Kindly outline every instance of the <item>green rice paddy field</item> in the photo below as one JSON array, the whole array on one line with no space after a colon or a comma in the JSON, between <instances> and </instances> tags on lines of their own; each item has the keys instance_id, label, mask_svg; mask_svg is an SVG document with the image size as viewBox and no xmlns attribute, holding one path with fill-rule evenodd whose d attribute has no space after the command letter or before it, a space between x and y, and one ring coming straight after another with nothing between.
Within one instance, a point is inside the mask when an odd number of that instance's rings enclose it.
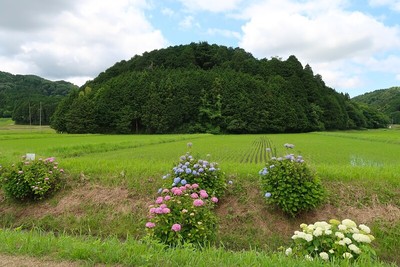
<instances>
[{"instance_id":1,"label":"green rice paddy field","mask_svg":"<svg viewBox=\"0 0 400 267\"><path fill-rule=\"evenodd\" d=\"M246 263L258 267L257 253L269 253L289 244L291 235L302 222L312 223L318 220L341 219L347 218L370 225L376 237L375 248L381 261L385 264L400 264L399 246L400 234L400 128L358 131L332 132L318 132L297 134L233 135L212 135L204 134L182 135L78 135L58 134L46 127L19 127L0 119L0 165L5 166L18 161L27 153L35 153L37 157L55 157L68 176L63 189L48 200L29 204L16 203L6 198L0 193L0 248L0 254L26 254L38 257L48 256L58 259L70 260L89 265L99 263L108 264L145 265L146 261L129 261L112 257L100 259L93 252L66 252L61 248L54 252L61 238L72 238L82 246L97 242L100 247L115 245L117 249L143 237L148 204L156 197L156 193L162 182L161 176L170 171L181 155L189 151L195 156L216 161L233 183L217 209L220 225L218 235L218 247L210 254L239 253L234 256L247 259ZM318 174L329 193L325 204L319 209L294 219L287 217L278 210L266 206L259 188L258 171L262 168L267 156L266 149L270 144L277 149L278 154L288 153L282 144L289 143L296 145L290 153L301 154ZM163 262L165 266L174 266L173 256L166 252L158 263L147 261L150 266ZM52 250L28 249L30 242L41 241L50 245ZM228 256L221 256L221 266L229 266ZM151 258L153 254L143 253L139 256ZM191 148L187 146L189 142L193 144ZM97 245L87 245L92 249ZM254 255L254 263L249 259Z\"/></svg>"}]
</instances>

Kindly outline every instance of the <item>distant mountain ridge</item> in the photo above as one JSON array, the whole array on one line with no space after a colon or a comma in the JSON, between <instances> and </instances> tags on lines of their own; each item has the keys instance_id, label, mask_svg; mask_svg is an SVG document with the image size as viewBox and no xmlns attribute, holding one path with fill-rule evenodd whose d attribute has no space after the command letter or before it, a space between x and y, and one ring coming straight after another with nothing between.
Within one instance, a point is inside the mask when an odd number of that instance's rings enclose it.
<instances>
[{"instance_id":1,"label":"distant mountain ridge","mask_svg":"<svg viewBox=\"0 0 400 267\"><path fill-rule=\"evenodd\" d=\"M18 124L50 124L50 118L61 99L67 95L72 89L77 88L77 86L65 81L50 81L35 75L16 75L9 73L0 71L0 117L10 117Z\"/></svg>"},{"instance_id":2,"label":"distant mountain ridge","mask_svg":"<svg viewBox=\"0 0 400 267\"><path fill-rule=\"evenodd\" d=\"M354 97L353 100L360 103L364 103L372 106L389 116L391 123L400 124L400 87L393 87L386 89L381 89L358 96Z\"/></svg>"}]
</instances>

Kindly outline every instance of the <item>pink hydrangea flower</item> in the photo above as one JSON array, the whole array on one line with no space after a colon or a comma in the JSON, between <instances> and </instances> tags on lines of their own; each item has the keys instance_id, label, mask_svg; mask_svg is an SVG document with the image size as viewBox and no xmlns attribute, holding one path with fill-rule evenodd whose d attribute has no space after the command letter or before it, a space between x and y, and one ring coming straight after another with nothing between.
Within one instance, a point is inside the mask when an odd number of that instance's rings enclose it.
<instances>
[{"instance_id":1,"label":"pink hydrangea flower","mask_svg":"<svg viewBox=\"0 0 400 267\"><path fill-rule=\"evenodd\" d=\"M147 222L145 226L148 228L154 228L155 226L156 225L152 222Z\"/></svg>"},{"instance_id":2,"label":"pink hydrangea flower","mask_svg":"<svg viewBox=\"0 0 400 267\"><path fill-rule=\"evenodd\" d=\"M171 196L168 195L164 197L164 200L167 201L171 199Z\"/></svg>"},{"instance_id":3,"label":"pink hydrangea flower","mask_svg":"<svg viewBox=\"0 0 400 267\"><path fill-rule=\"evenodd\" d=\"M203 200L199 199L195 199L193 202L193 205L197 207L201 206L205 205L204 204Z\"/></svg>"},{"instance_id":4,"label":"pink hydrangea flower","mask_svg":"<svg viewBox=\"0 0 400 267\"><path fill-rule=\"evenodd\" d=\"M163 201L163 197L157 197L156 202L155 200L156 204L161 204Z\"/></svg>"},{"instance_id":5,"label":"pink hydrangea flower","mask_svg":"<svg viewBox=\"0 0 400 267\"><path fill-rule=\"evenodd\" d=\"M156 208L152 207L154 208L150 208L150 213L154 214L155 212L156 214Z\"/></svg>"},{"instance_id":6,"label":"pink hydrangea flower","mask_svg":"<svg viewBox=\"0 0 400 267\"><path fill-rule=\"evenodd\" d=\"M192 184L192 188L195 189L196 189L200 186L197 184Z\"/></svg>"},{"instance_id":7,"label":"pink hydrangea flower","mask_svg":"<svg viewBox=\"0 0 400 267\"><path fill-rule=\"evenodd\" d=\"M165 204L161 204L160 207L161 208L163 209L167 207L167 205Z\"/></svg>"},{"instance_id":8,"label":"pink hydrangea flower","mask_svg":"<svg viewBox=\"0 0 400 267\"><path fill-rule=\"evenodd\" d=\"M168 189L163 189L163 191L161 192L165 193L169 193L170 190Z\"/></svg>"},{"instance_id":9,"label":"pink hydrangea flower","mask_svg":"<svg viewBox=\"0 0 400 267\"><path fill-rule=\"evenodd\" d=\"M218 202L218 198L216 197L212 197L211 200L212 202L217 203Z\"/></svg>"},{"instance_id":10,"label":"pink hydrangea flower","mask_svg":"<svg viewBox=\"0 0 400 267\"><path fill-rule=\"evenodd\" d=\"M155 208L155 213L158 214L163 214L163 209L159 207L157 208Z\"/></svg>"},{"instance_id":11,"label":"pink hydrangea flower","mask_svg":"<svg viewBox=\"0 0 400 267\"><path fill-rule=\"evenodd\" d=\"M206 191L204 190L200 190L199 194L200 192L200 197L203 198L208 198L208 195Z\"/></svg>"},{"instance_id":12,"label":"pink hydrangea flower","mask_svg":"<svg viewBox=\"0 0 400 267\"><path fill-rule=\"evenodd\" d=\"M192 189L192 185L188 184L187 184L184 186L188 189Z\"/></svg>"},{"instance_id":13,"label":"pink hydrangea flower","mask_svg":"<svg viewBox=\"0 0 400 267\"><path fill-rule=\"evenodd\" d=\"M178 195L179 196L183 194L182 190L178 189L176 189L175 191L174 189L174 193L173 191L174 195Z\"/></svg>"},{"instance_id":14,"label":"pink hydrangea flower","mask_svg":"<svg viewBox=\"0 0 400 267\"><path fill-rule=\"evenodd\" d=\"M170 209L166 207L167 208L163 208L162 211L162 213L165 214L170 213Z\"/></svg>"},{"instance_id":15,"label":"pink hydrangea flower","mask_svg":"<svg viewBox=\"0 0 400 267\"><path fill-rule=\"evenodd\" d=\"M195 199L199 198L199 195L197 193L193 193L189 196L191 196L191 198Z\"/></svg>"},{"instance_id":16,"label":"pink hydrangea flower","mask_svg":"<svg viewBox=\"0 0 400 267\"><path fill-rule=\"evenodd\" d=\"M174 224L173 226L172 224L171 230L175 231L176 232L180 231L181 229L181 225L179 224Z\"/></svg>"}]
</instances>

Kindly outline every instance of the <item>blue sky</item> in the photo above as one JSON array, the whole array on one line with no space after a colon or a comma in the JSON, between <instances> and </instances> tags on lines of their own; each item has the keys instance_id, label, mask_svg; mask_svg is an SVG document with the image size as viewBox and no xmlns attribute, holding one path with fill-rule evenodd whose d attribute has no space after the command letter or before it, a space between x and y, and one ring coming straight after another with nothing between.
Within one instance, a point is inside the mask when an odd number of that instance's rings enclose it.
<instances>
[{"instance_id":1,"label":"blue sky","mask_svg":"<svg viewBox=\"0 0 400 267\"><path fill-rule=\"evenodd\" d=\"M87 0L74 1L66 0L1 0L0 8L0 70L16 74L35 74L51 80L67 80L79 85L95 77L102 71L123 59L127 60L137 54L169 46L202 41L235 47L241 47L258 58L269 58L277 56L285 59L291 55L295 55L303 65L310 64L316 74L321 74L326 84L339 92L345 92L353 96L379 89L400 85L400 0L297 0L123 0L109 1Z\"/></svg>"}]
</instances>

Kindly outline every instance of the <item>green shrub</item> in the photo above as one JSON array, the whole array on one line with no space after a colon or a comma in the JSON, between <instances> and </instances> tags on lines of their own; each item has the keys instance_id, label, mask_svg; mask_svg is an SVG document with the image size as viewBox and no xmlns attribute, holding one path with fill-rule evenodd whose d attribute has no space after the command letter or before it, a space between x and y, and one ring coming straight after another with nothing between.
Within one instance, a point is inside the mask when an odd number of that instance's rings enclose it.
<instances>
[{"instance_id":1,"label":"green shrub","mask_svg":"<svg viewBox=\"0 0 400 267\"><path fill-rule=\"evenodd\" d=\"M218 167L218 163L212 162L208 162L207 160L195 159L189 152L185 155L181 156L178 164L173 168L171 173L163 176L165 180L164 186L167 188L171 188L171 187L189 184L197 184L203 189L215 196L220 197L222 196L226 188L226 184L224 174Z\"/></svg>"},{"instance_id":2,"label":"green shrub","mask_svg":"<svg viewBox=\"0 0 400 267\"><path fill-rule=\"evenodd\" d=\"M166 244L173 246L180 244L189 243L202 246L210 243L214 241L217 228L217 220L212 210L213 206L218 202L218 198L209 196L205 190L200 190L197 184L187 184L184 186L174 187L170 190L165 188L156 200L154 205L150 205L149 216L149 220L146 224L148 235Z\"/></svg>"},{"instance_id":3,"label":"green shrub","mask_svg":"<svg viewBox=\"0 0 400 267\"><path fill-rule=\"evenodd\" d=\"M368 226L361 224L357 227L356 223L352 220L346 219L341 222L333 219L328 222L323 221L308 225L306 224L301 224L300 227L303 231L296 231L292 237L293 242L292 246L285 250L286 255L291 256L303 257L310 259L319 258L326 261L336 259L356 259L361 256L368 257L375 259L376 255L375 251L371 248L370 244L375 238L371 234L370 229Z\"/></svg>"},{"instance_id":4,"label":"green shrub","mask_svg":"<svg viewBox=\"0 0 400 267\"><path fill-rule=\"evenodd\" d=\"M294 217L302 211L310 210L318 206L324 200L324 190L319 180L306 164L301 156L296 156L293 154L289 154L280 158L273 157L267 161L266 166L259 172L261 179L262 189L264 190L267 203L275 204L290 216ZM287 145L294 146L289 144L285 144L286 148Z\"/></svg>"},{"instance_id":5,"label":"green shrub","mask_svg":"<svg viewBox=\"0 0 400 267\"><path fill-rule=\"evenodd\" d=\"M22 201L29 200L37 200L45 198L55 191L60 188L62 175L64 170L59 168L57 163L53 157L31 161L27 160L21 161L8 167L2 167L0 174L2 187L6 195L7 196L13 199Z\"/></svg>"}]
</instances>

